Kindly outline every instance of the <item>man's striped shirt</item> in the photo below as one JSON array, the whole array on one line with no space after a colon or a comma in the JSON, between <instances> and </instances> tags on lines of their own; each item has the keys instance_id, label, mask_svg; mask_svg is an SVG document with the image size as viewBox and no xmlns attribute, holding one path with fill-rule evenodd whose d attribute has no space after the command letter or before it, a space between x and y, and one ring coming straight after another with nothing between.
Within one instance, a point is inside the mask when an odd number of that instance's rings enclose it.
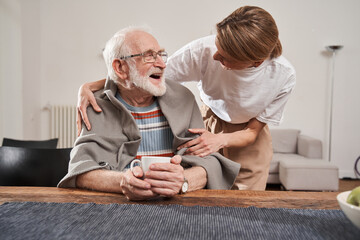
<instances>
[{"instance_id":1,"label":"man's striped shirt","mask_svg":"<svg viewBox=\"0 0 360 240\"><path fill-rule=\"evenodd\" d=\"M172 149L173 141L174 137L170 127L166 118L161 111L157 98L152 105L145 107L135 107L130 105L124 101L121 97L119 93L117 93L116 96L119 101L129 110L132 116L133 116L138 127L142 138L137 154L136 158L139 159L143 156L166 156L170 157L174 156Z\"/></svg>"}]
</instances>

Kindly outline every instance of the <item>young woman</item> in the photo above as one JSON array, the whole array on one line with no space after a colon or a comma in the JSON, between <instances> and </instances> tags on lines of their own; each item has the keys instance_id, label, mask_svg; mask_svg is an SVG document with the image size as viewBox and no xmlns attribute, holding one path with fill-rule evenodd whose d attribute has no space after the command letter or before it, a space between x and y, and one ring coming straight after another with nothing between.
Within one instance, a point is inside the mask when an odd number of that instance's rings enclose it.
<instances>
[{"instance_id":1,"label":"young woman","mask_svg":"<svg viewBox=\"0 0 360 240\"><path fill-rule=\"evenodd\" d=\"M285 105L295 85L295 71L292 65L282 56L282 48L276 23L268 12L258 7L250 6L244 6L236 10L217 25L217 35L200 38L186 45L173 54L168 60L165 75L167 79L180 82L197 81L201 99L204 104L201 108L206 129L189 129L189 131L201 135L197 138L178 148L186 147L188 154L203 156L218 151L228 158L241 164L241 170L232 189L265 190L272 153L271 138L267 124L278 125L282 118ZM104 79L96 82L84 84L79 90L78 117L78 130L81 125L81 115L87 127L91 127L86 114L86 108L90 103L96 111L101 111L94 98L92 92L103 88Z\"/></svg>"}]
</instances>

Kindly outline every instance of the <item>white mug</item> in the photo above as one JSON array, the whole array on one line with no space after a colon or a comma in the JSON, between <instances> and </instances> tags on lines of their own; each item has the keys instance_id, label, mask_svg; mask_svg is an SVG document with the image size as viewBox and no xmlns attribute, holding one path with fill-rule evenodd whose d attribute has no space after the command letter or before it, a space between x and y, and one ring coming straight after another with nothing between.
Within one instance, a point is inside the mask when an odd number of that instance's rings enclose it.
<instances>
[{"instance_id":1,"label":"white mug","mask_svg":"<svg viewBox=\"0 0 360 240\"><path fill-rule=\"evenodd\" d=\"M133 172L134 165L135 163L139 163L144 173L148 171L149 170L149 166L154 163L170 163L171 157L167 157L151 156L142 156L141 160L137 159L133 160L130 165L131 172L132 170Z\"/></svg>"}]
</instances>

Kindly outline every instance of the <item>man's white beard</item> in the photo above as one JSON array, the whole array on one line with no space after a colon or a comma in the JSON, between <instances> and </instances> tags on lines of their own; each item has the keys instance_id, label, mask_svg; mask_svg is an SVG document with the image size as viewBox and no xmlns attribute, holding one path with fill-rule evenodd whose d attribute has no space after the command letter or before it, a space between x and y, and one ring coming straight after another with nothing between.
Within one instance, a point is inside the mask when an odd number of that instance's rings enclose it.
<instances>
[{"instance_id":1,"label":"man's white beard","mask_svg":"<svg viewBox=\"0 0 360 240\"><path fill-rule=\"evenodd\" d=\"M144 75L146 76L141 76L135 66L131 64L129 64L129 78L130 82L134 84L135 86L144 90L154 96L160 96L164 95L166 91L166 87L165 82L163 76L161 76L161 82L157 85L152 84L149 78L151 74L156 73L160 73L158 72L160 71L153 67Z\"/></svg>"}]
</instances>

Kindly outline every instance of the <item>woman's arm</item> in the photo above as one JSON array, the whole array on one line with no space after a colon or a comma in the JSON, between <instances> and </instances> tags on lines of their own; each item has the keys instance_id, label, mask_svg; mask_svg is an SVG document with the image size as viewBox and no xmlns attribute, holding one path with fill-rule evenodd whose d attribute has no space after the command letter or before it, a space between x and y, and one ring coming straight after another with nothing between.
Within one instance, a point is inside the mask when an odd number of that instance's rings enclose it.
<instances>
[{"instance_id":1,"label":"woman's arm","mask_svg":"<svg viewBox=\"0 0 360 240\"><path fill-rule=\"evenodd\" d=\"M92 129L91 128L91 125L88 119L86 111L87 107L91 104L91 105L96 112L101 112L102 110L101 109L96 102L93 92L94 92L103 88L105 84L105 79L102 79L97 81L83 84L79 89L78 93L77 114L76 123L77 121L77 134L79 137L81 129L82 122L83 120L88 130Z\"/></svg>"},{"instance_id":2,"label":"woman's arm","mask_svg":"<svg viewBox=\"0 0 360 240\"><path fill-rule=\"evenodd\" d=\"M195 155L200 157L204 157L212 153L216 152L220 149L226 147L244 147L250 145L254 143L258 135L263 128L266 124L261 122L254 118L252 118L248 123L247 127L242 130L230 133L224 133L214 134L204 129L189 129L189 132L201 134L199 137L184 144L179 146L178 150L182 148L188 148L186 152L188 154Z\"/></svg>"}]
</instances>

